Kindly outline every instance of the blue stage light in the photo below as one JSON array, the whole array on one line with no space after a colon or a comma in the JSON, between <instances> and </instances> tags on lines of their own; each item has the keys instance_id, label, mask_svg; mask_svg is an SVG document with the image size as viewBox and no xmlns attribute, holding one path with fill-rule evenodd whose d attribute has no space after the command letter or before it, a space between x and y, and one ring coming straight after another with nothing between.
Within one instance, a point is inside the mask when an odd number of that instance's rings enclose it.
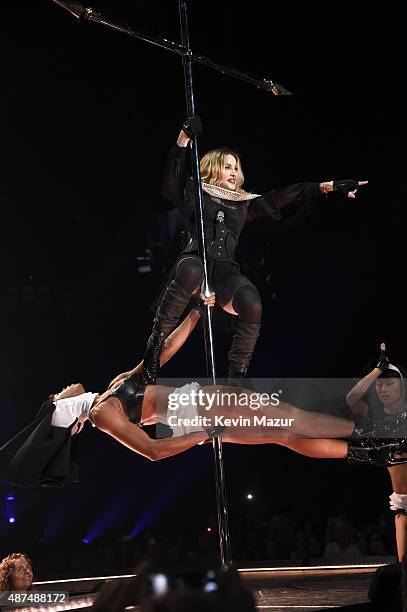
<instances>
[{"instance_id":1,"label":"blue stage light","mask_svg":"<svg viewBox=\"0 0 407 612\"><path fill-rule=\"evenodd\" d=\"M16 520L14 516L11 516L8 518L8 522L11 524L15 523Z\"/></svg>"}]
</instances>

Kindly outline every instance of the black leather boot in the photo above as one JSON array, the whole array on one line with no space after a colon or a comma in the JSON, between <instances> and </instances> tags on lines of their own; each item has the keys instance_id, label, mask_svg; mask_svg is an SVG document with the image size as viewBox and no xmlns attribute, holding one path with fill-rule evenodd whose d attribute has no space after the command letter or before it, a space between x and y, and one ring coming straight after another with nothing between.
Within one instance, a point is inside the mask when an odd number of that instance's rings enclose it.
<instances>
[{"instance_id":1,"label":"black leather boot","mask_svg":"<svg viewBox=\"0 0 407 612\"><path fill-rule=\"evenodd\" d=\"M239 384L236 379L246 378L248 369L260 331L261 323L249 323L239 320L236 326L229 355L229 361L228 384Z\"/></svg>"},{"instance_id":2,"label":"black leather boot","mask_svg":"<svg viewBox=\"0 0 407 612\"><path fill-rule=\"evenodd\" d=\"M160 331L159 325L154 324L152 332L148 340L146 349L143 360L142 377L147 384L155 384L160 368L160 357L165 341L164 333Z\"/></svg>"},{"instance_id":3,"label":"black leather boot","mask_svg":"<svg viewBox=\"0 0 407 612\"><path fill-rule=\"evenodd\" d=\"M407 439L400 439L398 440L393 440L393 444L389 444L389 448L386 454L386 466L389 467L396 465L399 465L403 463L407 463ZM406 457L400 457L401 454L406 455ZM395 441L398 444L394 444Z\"/></svg>"},{"instance_id":4,"label":"black leather boot","mask_svg":"<svg viewBox=\"0 0 407 612\"><path fill-rule=\"evenodd\" d=\"M349 443L347 458L350 463L361 463L379 466L380 467L390 467L404 463L407 463L407 457L403 458L398 455L403 454L407 454L407 440L399 439L362 439L358 440L351 440Z\"/></svg>"},{"instance_id":5,"label":"black leather boot","mask_svg":"<svg viewBox=\"0 0 407 612\"><path fill-rule=\"evenodd\" d=\"M153 330L147 343L147 347L144 356L142 375L146 383L151 384L155 384L160 368L160 356L164 346L165 340L178 323L191 298L191 293L187 291L178 283L173 279L165 291L161 302L158 308L154 322Z\"/></svg>"},{"instance_id":6,"label":"black leather boot","mask_svg":"<svg viewBox=\"0 0 407 612\"><path fill-rule=\"evenodd\" d=\"M375 465L381 467L386 467L386 464L384 458L380 456L380 454L375 446L371 444L369 444L370 440L364 439L364 445L357 444L352 444L352 442L349 442L347 458L348 462L354 464L354 463Z\"/></svg>"},{"instance_id":7,"label":"black leather boot","mask_svg":"<svg viewBox=\"0 0 407 612\"><path fill-rule=\"evenodd\" d=\"M248 363L242 363L238 364L233 362L229 362L229 368L228 373L227 384L233 386L243 386L243 379L247 378Z\"/></svg>"}]
</instances>

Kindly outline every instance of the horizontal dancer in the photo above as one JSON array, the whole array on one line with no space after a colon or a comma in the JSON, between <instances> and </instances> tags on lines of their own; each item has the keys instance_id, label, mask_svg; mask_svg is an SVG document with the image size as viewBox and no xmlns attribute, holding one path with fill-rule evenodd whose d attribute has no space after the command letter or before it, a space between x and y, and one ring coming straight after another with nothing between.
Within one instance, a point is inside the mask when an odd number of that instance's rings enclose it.
<instances>
[{"instance_id":1,"label":"horizontal dancer","mask_svg":"<svg viewBox=\"0 0 407 612\"><path fill-rule=\"evenodd\" d=\"M351 436L355 429L354 421L320 413L304 411L287 403L272 403L255 411L258 418L263 416L279 425L267 427L267 422L255 424L248 428L226 427L224 422L216 423L216 417L244 419L254 418L250 403L253 391L236 387L212 386L200 387L195 382L180 388L147 384L140 373L142 363L131 370L117 376L102 394L87 392L81 384L70 385L50 398L43 404L37 417L25 428L0 448L0 477L14 484L27 485L33 484L56 485L77 480L77 468L73 451L74 441L86 420L133 451L150 459L155 460L174 455L206 440L224 429L225 440L238 441L241 435L246 443L254 443L248 435L262 442L271 441L278 437L301 436L327 438ZM174 427L173 438L152 439L139 426L157 423L170 423L175 411L172 404L191 390L202 391L204 401L195 405L186 406L188 418L211 419L198 425ZM184 342L198 321L201 313L194 308L180 326L167 340L162 356L162 362L168 360ZM219 399L223 393L241 398L227 407L227 413ZM207 305L214 305L214 295L203 300ZM288 429L280 424L290 424Z\"/></svg>"}]
</instances>

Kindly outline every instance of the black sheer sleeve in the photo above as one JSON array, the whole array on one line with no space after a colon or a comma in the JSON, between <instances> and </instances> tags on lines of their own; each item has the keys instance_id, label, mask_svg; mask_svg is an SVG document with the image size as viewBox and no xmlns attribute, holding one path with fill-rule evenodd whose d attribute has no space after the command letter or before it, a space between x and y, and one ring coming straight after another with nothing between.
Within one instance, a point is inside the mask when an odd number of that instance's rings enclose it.
<instances>
[{"instance_id":1,"label":"black sheer sleeve","mask_svg":"<svg viewBox=\"0 0 407 612\"><path fill-rule=\"evenodd\" d=\"M248 221L259 220L268 222L267 227L272 231L279 231L295 225L308 216L312 211L318 198L321 194L320 190L319 183L309 182L307 183L298 183L282 189L272 190L266 193L262 196L251 201L248 208Z\"/></svg>"},{"instance_id":2,"label":"black sheer sleeve","mask_svg":"<svg viewBox=\"0 0 407 612\"><path fill-rule=\"evenodd\" d=\"M176 144L170 152L167 159L161 190L161 194L163 198L170 201L174 207L178 208L185 217L190 217L194 211L189 193L193 188L191 179L187 173L187 167L189 160L189 156L190 152L188 147L180 147Z\"/></svg>"}]
</instances>

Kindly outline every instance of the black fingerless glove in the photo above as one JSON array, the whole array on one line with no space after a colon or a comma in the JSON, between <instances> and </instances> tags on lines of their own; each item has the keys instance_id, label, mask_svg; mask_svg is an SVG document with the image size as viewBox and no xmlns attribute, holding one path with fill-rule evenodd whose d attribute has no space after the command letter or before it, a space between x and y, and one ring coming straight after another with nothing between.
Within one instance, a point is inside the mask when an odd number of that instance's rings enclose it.
<instances>
[{"instance_id":1,"label":"black fingerless glove","mask_svg":"<svg viewBox=\"0 0 407 612\"><path fill-rule=\"evenodd\" d=\"M388 368L389 362L389 358L388 358L386 350L381 350L379 355L379 359L377 365L376 363L376 367L384 371Z\"/></svg>"},{"instance_id":2,"label":"black fingerless glove","mask_svg":"<svg viewBox=\"0 0 407 612\"><path fill-rule=\"evenodd\" d=\"M359 185L358 181L351 179L343 179L345 180L341 180L333 181L333 191L341 194L347 196L347 194L351 191L353 191L359 187Z\"/></svg>"},{"instance_id":3,"label":"black fingerless glove","mask_svg":"<svg viewBox=\"0 0 407 612\"><path fill-rule=\"evenodd\" d=\"M189 138L192 139L196 136L200 135L202 131L202 121L200 116L196 115L187 118L184 122L182 126L182 130L186 133Z\"/></svg>"}]
</instances>

